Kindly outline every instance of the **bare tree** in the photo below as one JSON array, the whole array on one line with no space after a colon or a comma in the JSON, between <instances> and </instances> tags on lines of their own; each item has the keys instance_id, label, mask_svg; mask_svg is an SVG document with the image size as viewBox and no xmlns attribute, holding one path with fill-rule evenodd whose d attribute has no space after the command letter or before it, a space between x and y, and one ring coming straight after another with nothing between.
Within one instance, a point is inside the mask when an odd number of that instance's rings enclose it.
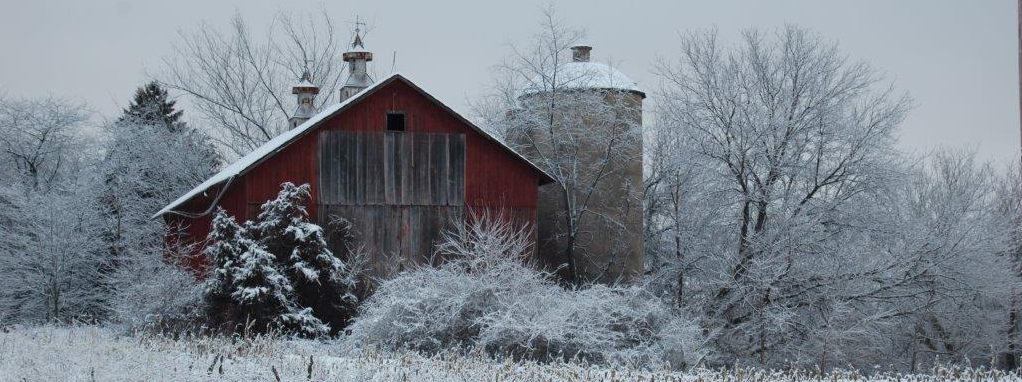
<instances>
[{"instance_id":1,"label":"bare tree","mask_svg":"<svg viewBox=\"0 0 1022 382\"><path fill-rule=\"evenodd\" d=\"M51 192L46 194L12 195L5 206L18 223L0 225L0 238L7 237L9 242L0 247L0 318L4 323L19 322L66 322L72 319L94 319L102 316L106 294L99 281L104 257L100 255L101 241L96 228L90 220L96 214L86 195L69 192Z\"/></svg>"},{"instance_id":2,"label":"bare tree","mask_svg":"<svg viewBox=\"0 0 1022 382\"><path fill-rule=\"evenodd\" d=\"M966 363L987 362L1007 349L1006 328L1012 301L1012 290L1017 288L1019 281L1010 252L1011 244L1012 219L1003 213L997 191L999 180L991 165L977 162L973 153L958 151L942 151L933 155L926 166L908 179L900 193L903 207L891 212L900 223L890 228L897 232L897 240L890 242L890 250L917 261L911 270L916 279L901 288L899 305L905 313L888 337L897 339L895 351L905 351L908 368L913 370L934 364L937 358Z\"/></svg>"},{"instance_id":3,"label":"bare tree","mask_svg":"<svg viewBox=\"0 0 1022 382\"><path fill-rule=\"evenodd\" d=\"M643 203L644 216L647 283L671 296L666 296L680 307L686 299L685 291L686 277L710 252L697 247L708 243L707 238L719 234L715 229L727 223L724 206L716 202L722 191L710 187L713 174L707 171L706 160L698 154L691 137L682 133L668 120L654 123L645 136L644 152L645 164Z\"/></svg>"},{"instance_id":4,"label":"bare tree","mask_svg":"<svg viewBox=\"0 0 1022 382\"><path fill-rule=\"evenodd\" d=\"M75 318L96 318L103 310L101 290L97 275L101 260L94 251L99 240L92 219L93 206L88 201L88 194L82 191L89 184L95 148L87 123L92 115L86 106L57 98L47 97L35 99L0 99L0 280L0 320L25 322L65 321Z\"/></svg>"},{"instance_id":5,"label":"bare tree","mask_svg":"<svg viewBox=\"0 0 1022 382\"><path fill-rule=\"evenodd\" d=\"M1011 301L1008 290L1019 282L1006 253L1009 222L997 208L994 171L965 152L939 152L918 163L894 149L894 133L911 105L908 97L897 95L871 67L840 55L836 47L805 30L790 26L771 34L748 30L737 46L723 46L713 31L693 33L682 37L682 60L657 66L663 83L657 128L650 134L649 164L645 181L651 285L671 294L682 305L702 312L703 325L709 329L721 361L777 365L792 362L823 367L893 363L908 369L934 362L937 357L972 362L985 361L1005 347L1004 330Z\"/></svg>"},{"instance_id":6,"label":"bare tree","mask_svg":"<svg viewBox=\"0 0 1022 382\"><path fill-rule=\"evenodd\" d=\"M182 34L180 43L174 47L174 55L164 59L164 71L159 75L161 83L188 96L192 104L213 127L215 136L222 145L240 155L244 155L261 144L288 129L287 120L295 109L295 102L290 94L292 85L308 69L315 84L321 88L323 96L319 97L316 108L336 101L333 95L340 86L345 67L340 58L340 50L345 46L345 39L338 36L334 23L324 9L317 15L309 14L299 15L283 12L277 15L263 38L255 38L241 15L235 15L227 32L202 23L194 33Z\"/></svg>"},{"instance_id":7,"label":"bare tree","mask_svg":"<svg viewBox=\"0 0 1022 382\"><path fill-rule=\"evenodd\" d=\"M634 247L629 234L641 229L641 206L635 194L641 193L641 99L631 87L635 84L608 84L607 65L571 61L573 53L568 50L579 42L584 32L562 26L551 7L544 11L541 27L526 47L512 46L510 57L498 68L493 92L475 105L477 113L513 147L521 152L552 176L557 183L540 189L542 208L550 208L554 218L540 217L541 221L559 221L556 226L540 226L540 236L550 238L540 244L539 253L554 251L557 255L545 255L545 260L564 263L569 278L577 283L632 277L625 268L628 258L641 258L629 253ZM615 245L599 245L609 241ZM633 183L629 174L636 175Z\"/></svg>"},{"instance_id":8,"label":"bare tree","mask_svg":"<svg viewBox=\"0 0 1022 382\"><path fill-rule=\"evenodd\" d=\"M814 314L837 315L835 295L883 292L881 288L852 292L844 282L877 275L902 264L901 259L856 259L863 253L834 246L836 238L852 235L870 201L882 198L897 166L893 132L909 108L909 98L896 96L890 87L878 87L881 79L866 63L851 63L832 46L805 30L789 27L770 37L759 31L744 32L741 45L730 50L720 46L715 32L698 32L682 38L682 61L659 65L658 72L665 85L658 111L662 113L663 131L673 130L697 157L693 162L701 167L699 198L689 200L689 205L709 201L717 205L706 207L718 217L705 221L715 231L692 256L673 254L675 258L701 261L700 298L707 321L720 328L718 345L727 353L740 354L767 364L780 355L799 330L803 337L814 330L811 309L827 308ZM663 201L681 200L689 176L683 173L663 174L693 165L667 162L652 174L668 179L655 190ZM683 227L672 221L673 235L680 235ZM676 220L671 213L660 213L661 219ZM709 218L704 212L692 217ZM673 156L686 161L685 155Z\"/></svg>"},{"instance_id":9,"label":"bare tree","mask_svg":"<svg viewBox=\"0 0 1022 382\"><path fill-rule=\"evenodd\" d=\"M194 259L187 258L191 248L176 248L174 241L185 227L166 227L161 219L152 219L153 214L182 193L209 177L216 168L218 158L207 136L181 123L172 130L164 121L125 117L107 125L104 130L110 138L106 145L106 155L96 169L95 179L88 191L94 199L98 214L91 217L91 223L98 229L104 244L103 253L105 259L102 282L110 290L109 307L113 319L134 327L145 325L168 324L189 318L199 310L199 284L186 267L194 265Z\"/></svg>"},{"instance_id":10,"label":"bare tree","mask_svg":"<svg viewBox=\"0 0 1022 382\"><path fill-rule=\"evenodd\" d=\"M172 131L163 122L124 118L105 126L104 131L110 139L105 144L106 154L103 161L95 167L99 171L93 190L102 211L101 225L114 257L121 257L124 249L130 247L150 247L145 244L154 236L160 237L163 233L163 223L151 218L154 213L181 194L208 178L216 169L219 159L212 144L207 136L182 124Z\"/></svg>"},{"instance_id":11,"label":"bare tree","mask_svg":"<svg viewBox=\"0 0 1022 382\"><path fill-rule=\"evenodd\" d=\"M0 165L0 175L12 182L22 182L35 189L48 187L58 181L62 175L76 170L81 163L78 159L82 157L80 151L85 151L86 136L84 132L85 124L91 117L90 111L83 105L50 97L37 99L12 99L0 98Z\"/></svg>"},{"instance_id":12,"label":"bare tree","mask_svg":"<svg viewBox=\"0 0 1022 382\"><path fill-rule=\"evenodd\" d=\"M1011 267L1014 277L1022 279L1022 168L1017 165L1011 165L996 185L996 197L997 209L1001 223L1007 226L1007 238L1009 242L1004 254L1011 262ZM1001 355L1000 366L1006 369L1014 370L1019 368L1020 326L1020 303L1020 286L1013 283L1009 289L1009 306L1006 319L1003 351Z\"/></svg>"}]
</instances>

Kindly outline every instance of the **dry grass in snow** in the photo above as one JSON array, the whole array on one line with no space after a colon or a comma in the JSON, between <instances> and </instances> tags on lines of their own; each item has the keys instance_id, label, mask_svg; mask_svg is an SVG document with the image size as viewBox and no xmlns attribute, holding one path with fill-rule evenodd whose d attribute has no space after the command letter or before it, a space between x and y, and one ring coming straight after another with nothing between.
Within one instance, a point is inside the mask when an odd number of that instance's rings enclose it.
<instances>
[{"instance_id":1,"label":"dry grass in snow","mask_svg":"<svg viewBox=\"0 0 1022 382\"><path fill-rule=\"evenodd\" d=\"M93 327L17 327L0 334L0 381L259 381L410 381L492 381L511 382L668 381L702 382L775 381L895 381L918 382L941 381L1022 381L1019 375L970 369L942 368L929 374L907 375L884 375L867 379L854 372L838 372L833 374L769 372L746 369L735 371L716 371L706 370L681 373L665 370L640 370L626 367L608 368L575 363L553 363L549 364L501 362L477 355L471 356L441 355L430 357L409 353L400 354L363 351L342 355L338 344L260 338L243 341L209 338L173 340L148 336L121 336L108 329Z\"/></svg>"}]
</instances>

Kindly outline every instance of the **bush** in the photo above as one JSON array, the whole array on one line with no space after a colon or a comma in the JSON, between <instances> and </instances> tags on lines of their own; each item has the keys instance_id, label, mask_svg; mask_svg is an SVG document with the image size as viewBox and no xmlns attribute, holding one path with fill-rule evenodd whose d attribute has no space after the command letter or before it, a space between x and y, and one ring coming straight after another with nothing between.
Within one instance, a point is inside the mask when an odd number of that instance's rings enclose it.
<instances>
[{"instance_id":1,"label":"bush","mask_svg":"<svg viewBox=\"0 0 1022 382\"><path fill-rule=\"evenodd\" d=\"M492 354L545 361L576 358L597 362L651 362L669 361L680 367L695 357L700 331L669 306L637 286L610 286L596 285L579 289L566 289L555 282L549 273L538 271L527 262L530 252L530 231L513 226L504 219L484 216L447 234L436 252L444 262L414 268L380 284L375 294L367 300L351 327L350 344L356 346L370 345L390 349L408 348L429 353L455 348L481 348Z\"/></svg>"},{"instance_id":2,"label":"bush","mask_svg":"<svg viewBox=\"0 0 1022 382\"><path fill-rule=\"evenodd\" d=\"M196 329L202 322L202 316L205 306L202 293L203 285L182 263L185 255L191 251L191 246L168 248L162 243L153 242L140 246L141 252L128 251L110 277L113 295L110 302L111 317L114 323L127 330L154 330L164 332L180 332ZM163 238L152 238L153 241L159 241Z\"/></svg>"}]
</instances>

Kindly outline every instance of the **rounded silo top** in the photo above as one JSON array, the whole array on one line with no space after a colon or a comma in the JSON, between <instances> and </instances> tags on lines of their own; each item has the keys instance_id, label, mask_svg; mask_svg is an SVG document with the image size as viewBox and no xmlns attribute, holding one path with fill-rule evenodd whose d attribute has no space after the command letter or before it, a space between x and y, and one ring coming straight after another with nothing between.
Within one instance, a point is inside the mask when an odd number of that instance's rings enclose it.
<instances>
[{"instance_id":1,"label":"rounded silo top","mask_svg":"<svg viewBox=\"0 0 1022 382\"><path fill-rule=\"evenodd\" d=\"M523 90L522 95L526 95L547 92L554 88L562 90L574 90L593 89L625 91L639 93L644 99L645 93L629 77L619 70L605 63L590 61L591 46L586 44L579 44L572 47L572 61L557 66L556 73L552 72L544 76L538 76L529 81L529 85ZM556 74L556 87L553 80Z\"/></svg>"}]
</instances>

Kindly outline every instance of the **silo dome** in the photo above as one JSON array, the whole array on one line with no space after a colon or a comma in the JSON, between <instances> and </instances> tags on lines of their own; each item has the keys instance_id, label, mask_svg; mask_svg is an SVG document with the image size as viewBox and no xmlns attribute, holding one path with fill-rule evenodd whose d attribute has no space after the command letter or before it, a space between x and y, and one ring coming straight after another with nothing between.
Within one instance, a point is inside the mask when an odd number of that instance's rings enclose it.
<instances>
[{"instance_id":1,"label":"silo dome","mask_svg":"<svg viewBox=\"0 0 1022 382\"><path fill-rule=\"evenodd\" d=\"M571 48L573 52L573 61L558 65L556 73L556 87L560 89L572 89L576 90L585 89L619 90L638 93L644 98L645 94L632 79L619 70L605 63L589 61L589 52L592 48L585 45L577 45ZM545 92L553 87L549 78L555 73L550 73L545 76L532 79L530 85L523 90L522 95L526 95Z\"/></svg>"}]
</instances>

